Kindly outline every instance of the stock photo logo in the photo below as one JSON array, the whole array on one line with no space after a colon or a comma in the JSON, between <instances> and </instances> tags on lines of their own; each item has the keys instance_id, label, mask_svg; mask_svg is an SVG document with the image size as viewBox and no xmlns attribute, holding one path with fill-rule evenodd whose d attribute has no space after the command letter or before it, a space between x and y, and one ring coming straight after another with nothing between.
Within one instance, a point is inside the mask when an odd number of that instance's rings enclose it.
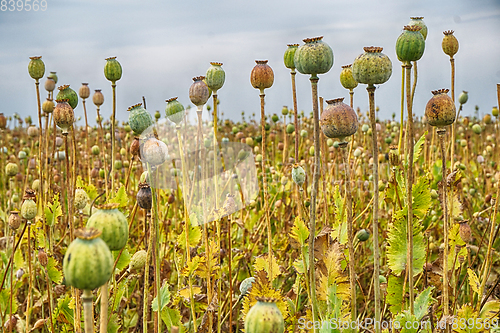
<instances>
[{"instance_id":1,"label":"stock photo logo","mask_svg":"<svg viewBox=\"0 0 500 333\"><path fill-rule=\"evenodd\" d=\"M210 222L232 214L242 209L257 197L259 187L252 148L240 142L214 141L212 129L188 123L175 122L175 127L169 121L161 121L146 128L139 137L140 147L140 154L145 170L150 170L146 178L151 187L160 189L169 190L181 189L191 223L194 226Z\"/></svg>"}]
</instances>

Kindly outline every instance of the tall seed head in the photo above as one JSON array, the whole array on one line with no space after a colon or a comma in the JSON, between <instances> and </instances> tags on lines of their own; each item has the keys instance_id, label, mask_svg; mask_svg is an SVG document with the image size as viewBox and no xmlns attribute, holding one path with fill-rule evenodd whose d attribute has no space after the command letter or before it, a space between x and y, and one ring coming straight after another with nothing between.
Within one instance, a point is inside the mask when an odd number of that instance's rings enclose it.
<instances>
[{"instance_id":1,"label":"tall seed head","mask_svg":"<svg viewBox=\"0 0 500 333\"><path fill-rule=\"evenodd\" d=\"M348 64L350 65L346 65L342 66L342 70L340 74L340 81L343 87L346 89L350 90L356 88L358 84L358 82L354 79L352 71L352 64Z\"/></svg>"},{"instance_id":2,"label":"tall seed head","mask_svg":"<svg viewBox=\"0 0 500 333\"><path fill-rule=\"evenodd\" d=\"M210 62L211 66L208 69L205 76L205 82L209 89L215 93L220 89L221 89L224 84L225 80L225 72L222 68L223 63L217 62Z\"/></svg>"},{"instance_id":3,"label":"tall seed head","mask_svg":"<svg viewBox=\"0 0 500 333\"><path fill-rule=\"evenodd\" d=\"M82 85L79 89L79 94L80 98L85 99L89 97L90 95L90 90L88 86L88 83L82 83Z\"/></svg>"},{"instance_id":4,"label":"tall seed head","mask_svg":"<svg viewBox=\"0 0 500 333\"><path fill-rule=\"evenodd\" d=\"M110 57L105 59L106 63L104 69L104 74L107 80L111 81L113 84L121 78L122 74L122 68L120 64L116 59L116 57Z\"/></svg>"},{"instance_id":5,"label":"tall seed head","mask_svg":"<svg viewBox=\"0 0 500 333\"><path fill-rule=\"evenodd\" d=\"M262 94L265 88L269 88L273 85L274 81L274 73L271 67L267 64L268 60L256 60L257 65L252 69L251 74L250 80L253 87L260 90Z\"/></svg>"},{"instance_id":6,"label":"tall seed head","mask_svg":"<svg viewBox=\"0 0 500 333\"><path fill-rule=\"evenodd\" d=\"M452 57L458 52L459 46L458 40L456 38L453 34L455 32L452 30L448 30L450 31L445 31L443 32L444 36L442 42L442 48L444 53L450 56L450 58L454 58Z\"/></svg>"},{"instance_id":7,"label":"tall seed head","mask_svg":"<svg viewBox=\"0 0 500 333\"><path fill-rule=\"evenodd\" d=\"M189 92L189 96L192 103L197 106L201 106L205 104L208 100L209 96L210 96L209 89L206 83L203 80L206 78L203 76L193 77L193 83L190 87Z\"/></svg>"},{"instance_id":8,"label":"tall seed head","mask_svg":"<svg viewBox=\"0 0 500 333\"><path fill-rule=\"evenodd\" d=\"M352 69L354 79L359 83L371 85L386 83L385 82L389 79L392 74L392 63L387 55L382 53L383 47L372 47L364 47L365 52L357 57L353 62Z\"/></svg>"},{"instance_id":9,"label":"tall seed head","mask_svg":"<svg viewBox=\"0 0 500 333\"><path fill-rule=\"evenodd\" d=\"M30 57L30 61L28 66L28 70L29 74L33 79L38 80L43 77L43 76L45 72L45 66L41 56L33 56L35 57Z\"/></svg>"}]
</instances>

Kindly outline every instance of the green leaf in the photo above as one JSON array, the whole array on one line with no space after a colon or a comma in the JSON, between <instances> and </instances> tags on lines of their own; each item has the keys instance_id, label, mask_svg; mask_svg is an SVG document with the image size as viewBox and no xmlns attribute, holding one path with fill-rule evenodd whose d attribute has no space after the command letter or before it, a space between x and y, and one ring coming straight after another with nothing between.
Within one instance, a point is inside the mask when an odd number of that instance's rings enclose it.
<instances>
[{"instance_id":1,"label":"green leaf","mask_svg":"<svg viewBox=\"0 0 500 333\"><path fill-rule=\"evenodd\" d=\"M422 292L417 296L414 302L414 313L418 321L420 321L424 316L427 313L431 299L432 291L435 287L428 287Z\"/></svg>"},{"instance_id":2,"label":"green leaf","mask_svg":"<svg viewBox=\"0 0 500 333\"><path fill-rule=\"evenodd\" d=\"M118 269L120 271L127 267L129 265L131 258L131 256L127 248L124 248L116 264L116 269ZM114 260L116 261L118 256L120 253L120 251L113 251Z\"/></svg>"},{"instance_id":3,"label":"green leaf","mask_svg":"<svg viewBox=\"0 0 500 333\"><path fill-rule=\"evenodd\" d=\"M478 277L472 269L468 268L467 270L469 283L475 293L479 294L480 284Z\"/></svg>"},{"instance_id":4,"label":"green leaf","mask_svg":"<svg viewBox=\"0 0 500 333\"><path fill-rule=\"evenodd\" d=\"M45 207L45 219L48 226L52 226L57 222L57 218L61 216L62 216L62 209L60 205L59 198L59 194L55 194L53 198L53 201Z\"/></svg>"},{"instance_id":5,"label":"green leaf","mask_svg":"<svg viewBox=\"0 0 500 333\"><path fill-rule=\"evenodd\" d=\"M201 233L201 229L198 227L190 227L189 230L189 247L196 247L201 239L202 234ZM186 241L185 230L184 228L182 232L179 236L177 240L178 245L183 249L187 248L186 247Z\"/></svg>"},{"instance_id":6,"label":"green leaf","mask_svg":"<svg viewBox=\"0 0 500 333\"><path fill-rule=\"evenodd\" d=\"M10 313L10 294L8 289L5 289L0 292L0 309L2 313ZM14 300L12 303L12 313L16 314L18 306L14 295Z\"/></svg>"},{"instance_id":7,"label":"green leaf","mask_svg":"<svg viewBox=\"0 0 500 333\"><path fill-rule=\"evenodd\" d=\"M122 184L120 188L117 192L114 197L109 200L108 203L118 203L119 205L119 207L126 207L128 203L128 197L126 193L125 188Z\"/></svg>"},{"instance_id":8,"label":"green leaf","mask_svg":"<svg viewBox=\"0 0 500 333\"><path fill-rule=\"evenodd\" d=\"M497 315L500 310L500 301L498 300L493 300L485 303L480 312L480 316L483 320L487 320L491 319L495 316Z\"/></svg>"},{"instance_id":9,"label":"green leaf","mask_svg":"<svg viewBox=\"0 0 500 333\"><path fill-rule=\"evenodd\" d=\"M418 321L415 315L411 314L408 310L406 310L399 314L395 317L395 321L399 321L398 322L399 325L396 324L395 328L399 328L397 326L401 329L400 333L415 333L419 330L420 326L419 324L416 328L413 323L418 322Z\"/></svg>"},{"instance_id":10,"label":"green leaf","mask_svg":"<svg viewBox=\"0 0 500 333\"><path fill-rule=\"evenodd\" d=\"M200 264L205 262L205 257L196 256L190 260L182 270L181 273L184 276L192 276L195 271L200 267Z\"/></svg>"},{"instance_id":11,"label":"green leaf","mask_svg":"<svg viewBox=\"0 0 500 333\"><path fill-rule=\"evenodd\" d=\"M294 224L291 230L291 237L297 241L302 246L306 245L306 241L309 236L309 230L304 221L300 216L296 216Z\"/></svg>"},{"instance_id":12,"label":"green leaf","mask_svg":"<svg viewBox=\"0 0 500 333\"><path fill-rule=\"evenodd\" d=\"M116 313L113 313L111 316L110 320L108 321L107 332L108 333L116 333L120 330L121 326L120 322L122 322Z\"/></svg>"},{"instance_id":13,"label":"green leaf","mask_svg":"<svg viewBox=\"0 0 500 333\"><path fill-rule=\"evenodd\" d=\"M423 145L425 142L425 138L428 133L428 131L425 131L417 142L415 143L414 148L414 161L418 161L420 157L422 151Z\"/></svg>"},{"instance_id":14,"label":"green leaf","mask_svg":"<svg viewBox=\"0 0 500 333\"><path fill-rule=\"evenodd\" d=\"M47 269L48 275L49 277L54 283L59 284L62 282L63 275L61 271L57 268L57 262L54 258L50 257L48 258Z\"/></svg>"},{"instance_id":15,"label":"green leaf","mask_svg":"<svg viewBox=\"0 0 500 333\"><path fill-rule=\"evenodd\" d=\"M179 310L174 308L175 309L169 308L163 308L161 312L161 318L165 324L169 332L170 331L171 331L172 326L178 326L180 330L178 331L180 332L184 332L184 330L181 321L181 316Z\"/></svg>"},{"instance_id":16,"label":"green leaf","mask_svg":"<svg viewBox=\"0 0 500 333\"><path fill-rule=\"evenodd\" d=\"M398 276L390 275L388 281L386 301L389 305L390 312L394 315L398 314L402 310L403 296L403 289L404 277Z\"/></svg>"},{"instance_id":17,"label":"green leaf","mask_svg":"<svg viewBox=\"0 0 500 333\"><path fill-rule=\"evenodd\" d=\"M128 287L127 279L126 279L120 283L117 288L116 295L116 297L113 296L113 297L112 301L115 302L111 305L111 309L112 307L113 311L116 311L120 303L122 298L127 291Z\"/></svg>"},{"instance_id":18,"label":"green leaf","mask_svg":"<svg viewBox=\"0 0 500 333\"><path fill-rule=\"evenodd\" d=\"M160 289L161 309L162 312L167 305L170 301L170 297L171 295L169 289L168 291L168 286L165 282L162 287ZM156 296L153 300L152 305L152 310L156 312L157 310L158 312L158 301Z\"/></svg>"},{"instance_id":19,"label":"green leaf","mask_svg":"<svg viewBox=\"0 0 500 333\"><path fill-rule=\"evenodd\" d=\"M75 305L74 303L74 299L67 294L66 294L65 298L62 298L58 299L57 303L57 307L55 308L53 312L54 314L53 319L54 317L57 321L70 323L73 324L74 320L74 309Z\"/></svg>"}]
</instances>

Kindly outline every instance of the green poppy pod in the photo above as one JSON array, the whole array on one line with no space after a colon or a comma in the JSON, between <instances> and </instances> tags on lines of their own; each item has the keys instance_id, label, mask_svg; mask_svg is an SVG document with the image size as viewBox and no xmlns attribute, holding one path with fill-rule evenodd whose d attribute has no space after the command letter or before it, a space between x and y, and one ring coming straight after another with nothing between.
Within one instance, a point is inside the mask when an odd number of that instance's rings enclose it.
<instances>
[{"instance_id":1,"label":"green poppy pod","mask_svg":"<svg viewBox=\"0 0 500 333\"><path fill-rule=\"evenodd\" d=\"M59 100L66 99L68 100L68 104L74 109L77 107L78 103L78 95L71 87L70 89L70 85L63 85L59 87L58 88L59 92L56 96L56 101Z\"/></svg>"},{"instance_id":2,"label":"green poppy pod","mask_svg":"<svg viewBox=\"0 0 500 333\"><path fill-rule=\"evenodd\" d=\"M116 59L116 57L110 57L105 59L106 63L104 69L104 74L107 80L111 81L113 84L121 78L122 74L122 68L120 64Z\"/></svg>"},{"instance_id":3,"label":"green poppy pod","mask_svg":"<svg viewBox=\"0 0 500 333\"><path fill-rule=\"evenodd\" d=\"M303 74L309 74L314 75L327 73L333 65L334 61L334 57L333 52L329 45L322 40L323 36L319 37L304 39L305 44L299 47L295 53L294 60L297 71Z\"/></svg>"},{"instance_id":4,"label":"green poppy pod","mask_svg":"<svg viewBox=\"0 0 500 333\"><path fill-rule=\"evenodd\" d=\"M257 297L257 303L250 308L245 318L245 333L284 333L284 319L282 314L276 304L276 299L261 297Z\"/></svg>"},{"instance_id":5,"label":"green poppy pod","mask_svg":"<svg viewBox=\"0 0 500 333\"><path fill-rule=\"evenodd\" d=\"M288 47L284 54L284 63L286 68L293 70L296 68L294 60L295 54L299 46L299 44L287 44Z\"/></svg>"},{"instance_id":6,"label":"green poppy pod","mask_svg":"<svg viewBox=\"0 0 500 333\"><path fill-rule=\"evenodd\" d=\"M385 83L390 77L392 73L392 63L387 55L382 53L383 48L371 46L372 47L364 47L365 52L357 57L353 62L352 69L354 79L359 83L372 85Z\"/></svg>"},{"instance_id":7,"label":"green poppy pod","mask_svg":"<svg viewBox=\"0 0 500 333\"><path fill-rule=\"evenodd\" d=\"M443 127L451 124L455 121L456 113L456 108L454 103L452 99L447 94L449 90L447 89L439 89L441 90L432 91L433 96L426 105L425 110L425 117L427 118L427 122L432 126Z\"/></svg>"},{"instance_id":8,"label":"green poppy pod","mask_svg":"<svg viewBox=\"0 0 500 333\"><path fill-rule=\"evenodd\" d=\"M418 61L422 56L424 52L425 48L425 40L422 34L419 32L422 28L417 25L408 26L405 26L403 31L398 38L396 42L396 53L399 60L406 63L412 61Z\"/></svg>"},{"instance_id":9,"label":"green poppy pod","mask_svg":"<svg viewBox=\"0 0 500 333\"><path fill-rule=\"evenodd\" d=\"M50 72L50 74L46 77L51 79L54 80L55 84L57 84L58 80L58 76L57 76L56 72Z\"/></svg>"},{"instance_id":10,"label":"green poppy pod","mask_svg":"<svg viewBox=\"0 0 500 333\"><path fill-rule=\"evenodd\" d=\"M177 125L181 123L184 118L185 113L185 109L183 105L177 100L177 96L166 100L167 104L165 110L166 116L169 120Z\"/></svg>"},{"instance_id":11,"label":"green poppy pod","mask_svg":"<svg viewBox=\"0 0 500 333\"><path fill-rule=\"evenodd\" d=\"M342 70L340 74L340 81L342 85L345 89L351 90L357 87L358 83L354 78L352 72L352 64L348 64L350 65L346 65L342 66Z\"/></svg>"},{"instance_id":12,"label":"green poppy pod","mask_svg":"<svg viewBox=\"0 0 500 333\"><path fill-rule=\"evenodd\" d=\"M410 26L417 25L415 26L420 26L421 28L420 32L424 38L424 40L426 40L428 32L428 29L424 21L423 22L423 17L410 17L411 21L407 24Z\"/></svg>"},{"instance_id":13,"label":"green poppy pod","mask_svg":"<svg viewBox=\"0 0 500 333\"><path fill-rule=\"evenodd\" d=\"M129 125L134 132L139 136L145 130L153 124L153 118L146 109L142 107L142 103L138 103L128 108L129 114Z\"/></svg>"},{"instance_id":14,"label":"green poppy pod","mask_svg":"<svg viewBox=\"0 0 500 333\"><path fill-rule=\"evenodd\" d=\"M442 42L442 48L444 53L448 55L452 58L458 52L459 46L458 40L456 38L453 34L455 32L452 30L448 30L450 31L445 31L443 32L444 36Z\"/></svg>"},{"instance_id":15,"label":"green poppy pod","mask_svg":"<svg viewBox=\"0 0 500 333\"><path fill-rule=\"evenodd\" d=\"M92 214L87 222L86 228L96 228L102 232L101 237L107 245L111 251L121 250L127 243L129 234L127 218L125 216L122 212L118 210L118 204L114 203L101 205Z\"/></svg>"},{"instance_id":16,"label":"green poppy pod","mask_svg":"<svg viewBox=\"0 0 500 333\"><path fill-rule=\"evenodd\" d=\"M37 206L35 201L36 197L34 191L30 189L26 189L25 194L23 198L24 200L21 206L21 215L24 219L28 220L32 220L36 217L37 213Z\"/></svg>"},{"instance_id":17,"label":"green poppy pod","mask_svg":"<svg viewBox=\"0 0 500 333\"><path fill-rule=\"evenodd\" d=\"M33 79L38 80L44 76L45 70L45 66L41 56L33 56L35 57L30 57L30 61L28 65L28 70L29 74Z\"/></svg>"},{"instance_id":18,"label":"green poppy pod","mask_svg":"<svg viewBox=\"0 0 500 333\"><path fill-rule=\"evenodd\" d=\"M76 237L68 247L63 260L63 271L66 283L69 285L82 290L93 290L103 285L108 281L112 274L114 261L112 253L106 244L100 237L101 231L93 228L88 229L78 229L74 232Z\"/></svg>"},{"instance_id":19,"label":"green poppy pod","mask_svg":"<svg viewBox=\"0 0 500 333\"><path fill-rule=\"evenodd\" d=\"M224 85L225 79L225 71L220 67L224 64L217 62L210 62L211 66L208 69L205 76L205 80L208 87L208 88L216 94L219 89Z\"/></svg>"}]
</instances>

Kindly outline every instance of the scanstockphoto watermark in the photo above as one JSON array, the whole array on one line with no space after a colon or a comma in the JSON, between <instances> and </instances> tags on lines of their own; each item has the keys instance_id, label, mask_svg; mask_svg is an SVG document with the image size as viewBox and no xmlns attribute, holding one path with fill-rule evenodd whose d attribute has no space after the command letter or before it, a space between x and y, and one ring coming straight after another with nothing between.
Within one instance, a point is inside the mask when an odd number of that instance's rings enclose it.
<instances>
[{"instance_id":1,"label":"scanstockphoto watermark","mask_svg":"<svg viewBox=\"0 0 500 333\"><path fill-rule=\"evenodd\" d=\"M416 330L423 329L430 329L431 325L430 321L409 321L401 322L397 320L381 321L377 321L372 318L366 318L363 320L350 321L337 318L333 318L329 320L315 321L311 321L301 317L298 321L298 328L303 330L324 329L352 329L361 330L388 329L390 330L395 329L399 330L404 328L409 330L412 329Z\"/></svg>"}]
</instances>

